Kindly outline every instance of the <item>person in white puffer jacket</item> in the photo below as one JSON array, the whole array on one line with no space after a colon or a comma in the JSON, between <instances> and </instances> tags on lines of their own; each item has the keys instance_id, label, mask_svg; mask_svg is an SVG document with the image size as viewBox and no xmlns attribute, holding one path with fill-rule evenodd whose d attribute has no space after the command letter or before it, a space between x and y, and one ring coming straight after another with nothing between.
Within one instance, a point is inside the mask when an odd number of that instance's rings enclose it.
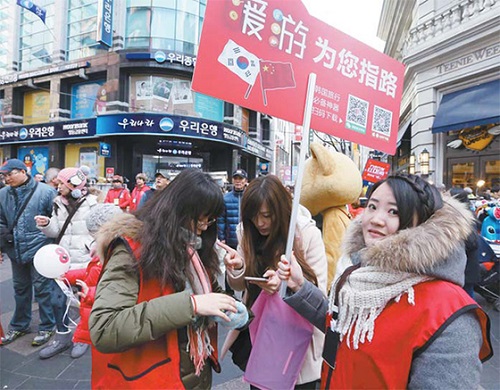
<instances>
[{"instance_id":1,"label":"person in white puffer jacket","mask_svg":"<svg viewBox=\"0 0 500 390\"><path fill-rule=\"evenodd\" d=\"M57 240L63 228L68 217L74 208L78 207L71 219L58 243L69 252L71 261L71 269L85 268L90 260L90 244L94 241L86 226L86 218L92 208L98 203L96 196L83 191L86 184L86 177L82 171L78 168L65 168L59 172L57 178L59 183L58 188L59 195L54 200L54 208L51 218L39 216L35 217L38 227L46 236Z\"/></svg>"},{"instance_id":2,"label":"person in white puffer jacket","mask_svg":"<svg viewBox=\"0 0 500 390\"><path fill-rule=\"evenodd\" d=\"M54 208L51 217L41 216L35 216L37 227L48 237L56 239L56 242L68 251L70 255L70 269L85 268L91 259L90 249L93 238L86 227L86 219L92 208L98 204L96 196L85 191L86 177L80 168L65 168L57 175L59 195L54 200ZM51 343L39 352L39 358L44 359L52 357L64 351L72 346L72 334L68 326L69 320L67 314L67 300L65 295L55 282L52 294L52 304L56 319L57 333Z\"/></svg>"}]
</instances>

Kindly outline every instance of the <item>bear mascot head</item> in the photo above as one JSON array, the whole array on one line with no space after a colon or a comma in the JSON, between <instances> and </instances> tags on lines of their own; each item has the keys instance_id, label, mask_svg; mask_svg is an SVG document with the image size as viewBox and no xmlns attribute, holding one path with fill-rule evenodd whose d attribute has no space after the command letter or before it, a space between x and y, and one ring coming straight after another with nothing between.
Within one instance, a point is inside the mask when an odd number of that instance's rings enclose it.
<instances>
[{"instance_id":1,"label":"bear mascot head","mask_svg":"<svg viewBox=\"0 0 500 390\"><path fill-rule=\"evenodd\" d=\"M362 191L362 180L360 171L352 160L344 154L330 150L318 143L314 142L310 145L311 157L306 160L301 190L300 203L308 209L313 216L322 215L323 219L322 229L328 264L328 286L331 286L336 270L336 265L341 253L341 242L351 218L346 205L356 202Z\"/></svg>"}]
</instances>

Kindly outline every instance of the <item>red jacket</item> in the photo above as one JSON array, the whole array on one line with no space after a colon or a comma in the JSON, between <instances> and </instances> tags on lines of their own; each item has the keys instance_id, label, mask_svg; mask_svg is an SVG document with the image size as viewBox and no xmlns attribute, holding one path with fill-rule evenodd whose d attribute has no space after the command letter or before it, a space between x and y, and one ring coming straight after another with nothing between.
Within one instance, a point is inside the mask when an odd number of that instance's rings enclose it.
<instances>
[{"instance_id":1,"label":"red jacket","mask_svg":"<svg viewBox=\"0 0 500 390\"><path fill-rule=\"evenodd\" d=\"M136 210L139 205L140 201L142 197L146 191L150 190L150 186L145 185L140 188L136 186L133 190L131 196L130 211L132 211Z\"/></svg>"},{"instance_id":2,"label":"red jacket","mask_svg":"<svg viewBox=\"0 0 500 390\"><path fill-rule=\"evenodd\" d=\"M89 289L87 296L80 301L80 314L81 318L74 332L73 341L91 344L88 322L94 300L96 287L98 282L102 267L99 257L94 256L85 269L77 269L68 271L65 275L71 285L76 286L76 280L78 279L83 281L88 285Z\"/></svg>"},{"instance_id":3,"label":"red jacket","mask_svg":"<svg viewBox=\"0 0 500 390\"><path fill-rule=\"evenodd\" d=\"M105 203L112 203L120 207L124 212L131 204L131 196L129 190L126 188L112 188L108 190L105 200Z\"/></svg>"},{"instance_id":4,"label":"red jacket","mask_svg":"<svg viewBox=\"0 0 500 390\"><path fill-rule=\"evenodd\" d=\"M400 389L407 388L414 354L428 343L457 316L468 310L475 310L480 321L483 333L483 344L479 356L482 360L490 357L492 352L488 337L487 329L489 325L488 318L484 312L465 292L461 287L448 282L435 280L418 284L414 288L416 305L412 306L405 300L401 299L399 303L392 301L388 304L376 320L376 324L374 336L371 342L360 343L357 350L347 348L345 337L340 344L337 354L335 369L331 369L324 361L323 365L321 389L354 389L369 388L378 389L383 388Z\"/></svg>"},{"instance_id":5,"label":"red jacket","mask_svg":"<svg viewBox=\"0 0 500 390\"><path fill-rule=\"evenodd\" d=\"M180 374L181 363L177 330L172 330L156 340L148 342L120 353L110 354L92 354L93 361L92 384L92 389L185 389ZM174 289L169 286L162 288L157 280L144 280L140 271L140 286L137 303L144 302L162 296L174 293ZM210 358L220 373L220 367L217 360L217 335L210 334L214 349ZM126 239L133 253L138 253L140 246L134 241ZM216 330L216 326L211 329ZM98 370L93 369L98 366Z\"/></svg>"}]
</instances>

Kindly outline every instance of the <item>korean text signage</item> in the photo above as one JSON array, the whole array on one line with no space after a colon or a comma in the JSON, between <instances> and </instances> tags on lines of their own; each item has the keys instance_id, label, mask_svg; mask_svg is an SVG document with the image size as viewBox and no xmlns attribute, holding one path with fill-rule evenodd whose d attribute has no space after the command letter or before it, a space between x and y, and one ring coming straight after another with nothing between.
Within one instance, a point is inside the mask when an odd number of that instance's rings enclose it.
<instances>
[{"instance_id":1,"label":"korean text signage","mask_svg":"<svg viewBox=\"0 0 500 390\"><path fill-rule=\"evenodd\" d=\"M245 149L249 152L263 158L270 160L272 156L271 149L250 138L248 138L244 132L237 128L223 123L186 116L151 114L136 113L138 114L104 115L97 117L98 135L125 134L159 134L193 138L198 138L205 139L237 145Z\"/></svg>"},{"instance_id":2,"label":"korean text signage","mask_svg":"<svg viewBox=\"0 0 500 390\"><path fill-rule=\"evenodd\" d=\"M403 86L404 67L400 63L326 24L310 16L300 0L270 0L226 1L208 0L192 88L196 91L302 125L308 78L309 73L315 73L317 77L311 122L311 128L389 153L394 154L396 147L400 104Z\"/></svg>"},{"instance_id":3,"label":"korean text signage","mask_svg":"<svg viewBox=\"0 0 500 390\"><path fill-rule=\"evenodd\" d=\"M376 160L369 159L366 164L362 175L362 179L366 181L374 183L384 179L388 176L390 169L390 164Z\"/></svg>"},{"instance_id":4,"label":"korean text signage","mask_svg":"<svg viewBox=\"0 0 500 390\"><path fill-rule=\"evenodd\" d=\"M96 132L96 119L83 120L63 122L52 122L40 124L24 126L8 127L0 129L0 143L12 143L38 141L49 141L72 138L86 138L95 136Z\"/></svg>"},{"instance_id":5,"label":"korean text signage","mask_svg":"<svg viewBox=\"0 0 500 390\"><path fill-rule=\"evenodd\" d=\"M107 143L103 142L100 142L99 145L99 155L105 157L111 157L111 145Z\"/></svg>"},{"instance_id":6,"label":"korean text signage","mask_svg":"<svg viewBox=\"0 0 500 390\"><path fill-rule=\"evenodd\" d=\"M97 36L96 41L100 42L109 47L113 46L112 45L113 35L113 0L99 0L98 3L97 28Z\"/></svg>"}]
</instances>

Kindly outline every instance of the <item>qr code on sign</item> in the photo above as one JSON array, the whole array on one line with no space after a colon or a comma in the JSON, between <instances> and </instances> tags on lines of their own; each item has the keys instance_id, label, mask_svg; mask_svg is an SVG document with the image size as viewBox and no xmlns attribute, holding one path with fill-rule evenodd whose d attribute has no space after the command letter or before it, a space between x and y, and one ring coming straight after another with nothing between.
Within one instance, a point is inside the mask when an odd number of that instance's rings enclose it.
<instances>
[{"instance_id":1,"label":"qr code on sign","mask_svg":"<svg viewBox=\"0 0 500 390\"><path fill-rule=\"evenodd\" d=\"M347 111L346 120L346 127L348 128L364 134L366 131L368 113L369 103L366 101L351 95L349 95Z\"/></svg>"},{"instance_id":2,"label":"qr code on sign","mask_svg":"<svg viewBox=\"0 0 500 390\"><path fill-rule=\"evenodd\" d=\"M373 120L372 131L378 133L388 138L390 137L392 121L392 112L382 108L375 105L374 108Z\"/></svg>"}]
</instances>

